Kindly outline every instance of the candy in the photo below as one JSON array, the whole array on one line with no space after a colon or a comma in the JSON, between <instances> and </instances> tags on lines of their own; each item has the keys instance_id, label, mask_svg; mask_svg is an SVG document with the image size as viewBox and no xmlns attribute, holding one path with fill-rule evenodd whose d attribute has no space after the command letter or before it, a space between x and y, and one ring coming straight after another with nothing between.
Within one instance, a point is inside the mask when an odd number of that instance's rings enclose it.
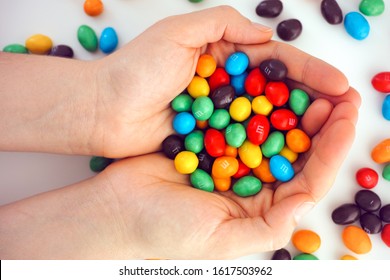
<instances>
[{"instance_id":1,"label":"candy","mask_svg":"<svg viewBox=\"0 0 390 280\"><path fill-rule=\"evenodd\" d=\"M285 157L290 163L294 163L298 158L298 153L293 151L287 146L285 145L281 151L280 150L279 154Z\"/></svg>"},{"instance_id":2,"label":"candy","mask_svg":"<svg viewBox=\"0 0 390 280\"><path fill-rule=\"evenodd\" d=\"M362 229L369 234L375 234L381 232L382 228L382 222L378 215L374 214L375 213L366 212L360 216L360 224Z\"/></svg>"},{"instance_id":3,"label":"candy","mask_svg":"<svg viewBox=\"0 0 390 280\"><path fill-rule=\"evenodd\" d=\"M191 151L197 154L198 153L203 150L204 146L204 136L203 132L199 130L194 130L196 131L193 131L186 136L184 142L184 146L186 150Z\"/></svg>"},{"instance_id":4,"label":"candy","mask_svg":"<svg viewBox=\"0 0 390 280\"><path fill-rule=\"evenodd\" d=\"M217 88L222 86L229 85L230 83L230 75L226 72L224 68L220 67L218 67L214 72L208 79L208 83L211 91L213 91Z\"/></svg>"},{"instance_id":5,"label":"candy","mask_svg":"<svg viewBox=\"0 0 390 280\"><path fill-rule=\"evenodd\" d=\"M390 223L390 204L388 204L384 205L381 209L380 208L379 215L382 221L386 223Z\"/></svg>"},{"instance_id":6,"label":"candy","mask_svg":"<svg viewBox=\"0 0 390 280\"><path fill-rule=\"evenodd\" d=\"M28 52L27 48L23 45L19 44L12 44L5 46L2 51L4 52L17 53L28 53Z\"/></svg>"},{"instance_id":7,"label":"candy","mask_svg":"<svg viewBox=\"0 0 390 280\"><path fill-rule=\"evenodd\" d=\"M289 90L285 83L281 82L273 81L275 82L270 81L272 82L268 82L265 88L265 94L268 100L275 106L283 106L289 99Z\"/></svg>"},{"instance_id":8,"label":"candy","mask_svg":"<svg viewBox=\"0 0 390 280\"><path fill-rule=\"evenodd\" d=\"M380 164L390 162L390 138L383 140L376 145L372 150L371 153L371 157L375 162Z\"/></svg>"},{"instance_id":9,"label":"candy","mask_svg":"<svg viewBox=\"0 0 390 280\"><path fill-rule=\"evenodd\" d=\"M263 158L259 166L255 168L252 169L253 174L258 178L264 183L272 183L276 181L276 179L272 174L270 169L269 160L268 158L264 157Z\"/></svg>"},{"instance_id":10,"label":"candy","mask_svg":"<svg viewBox=\"0 0 390 280\"><path fill-rule=\"evenodd\" d=\"M196 98L202 96L208 96L210 91L210 88L206 79L202 77L198 76L194 76L192 80L189 85L188 84L187 90L191 97Z\"/></svg>"},{"instance_id":11,"label":"candy","mask_svg":"<svg viewBox=\"0 0 390 280\"><path fill-rule=\"evenodd\" d=\"M331 217L334 223L341 225L344 225L351 224L358 220L360 217L361 210L360 209L356 204L352 203L345 203L333 210Z\"/></svg>"},{"instance_id":12,"label":"candy","mask_svg":"<svg viewBox=\"0 0 390 280\"><path fill-rule=\"evenodd\" d=\"M217 158L216 158L213 164L212 171L212 176L215 178L227 178L233 176L238 171L239 165L238 161L236 158L228 156L222 156Z\"/></svg>"},{"instance_id":13,"label":"candy","mask_svg":"<svg viewBox=\"0 0 390 280\"><path fill-rule=\"evenodd\" d=\"M367 168L360 168L356 173L356 180L361 187L368 189L374 188L377 185L379 176L378 177L378 173L374 170L366 167Z\"/></svg>"},{"instance_id":14,"label":"candy","mask_svg":"<svg viewBox=\"0 0 390 280\"><path fill-rule=\"evenodd\" d=\"M108 54L112 52L117 48L118 42L118 37L116 32L114 28L110 27L105 27L107 28L104 28L101 34L99 41L99 47L102 52L106 54Z\"/></svg>"},{"instance_id":15,"label":"candy","mask_svg":"<svg viewBox=\"0 0 390 280\"><path fill-rule=\"evenodd\" d=\"M238 148L243 144L247 136L246 135L246 131L244 126L240 123L232 123L226 128L225 133L226 142L231 146Z\"/></svg>"},{"instance_id":16,"label":"candy","mask_svg":"<svg viewBox=\"0 0 390 280\"><path fill-rule=\"evenodd\" d=\"M235 52L228 57L225 63L225 69L228 74L233 75L239 75L244 73L248 67L249 63L249 59L247 55L245 53L241 52Z\"/></svg>"},{"instance_id":17,"label":"candy","mask_svg":"<svg viewBox=\"0 0 390 280\"><path fill-rule=\"evenodd\" d=\"M218 178L212 177L214 182L215 188L217 190L221 192L228 191L230 189L231 185L231 177L223 178Z\"/></svg>"},{"instance_id":18,"label":"candy","mask_svg":"<svg viewBox=\"0 0 390 280\"><path fill-rule=\"evenodd\" d=\"M233 87L229 85L224 85L215 89L209 96L213 102L215 108L219 109L222 108L227 108L233 100L235 96L235 91Z\"/></svg>"},{"instance_id":19,"label":"candy","mask_svg":"<svg viewBox=\"0 0 390 280\"><path fill-rule=\"evenodd\" d=\"M310 138L303 130L296 128L288 131L286 135L286 143L289 149L294 152L297 153L303 153L309 150L311 146L311 142Z\"/></svg>"},{"instance_id":20,"label":"candy","mask_svg":"<svg viewBox=\"0 0 390 280\"><path fill-rule=\"evenodd\" d=\"M294 89L290 92L290 96L288 101L291 109L297 116L302 116L306 111L310 104L310 100L308 94L304 91L300 89Z\"/></svg>"},{"instance_id":21,"label":"candy","mask_svg":"<svg viewBox=\"0 0 390 280\"><path fill-rule=\"evenodd\" d=\"M193 99L190 95L183 93L181 94L180 94L173 99L171 103L171 107L174 111L179 112L187 112L191 111L192 103L193 103Z\"/></svg>"},{"instance_id":22,"label":"candy","mask_svg":"<svg viewBox=\"0 0 390 280\"><path fill-rule=\"evenodd\" d=\"M269 134L269 135L267 139L261 146L261 150L264 156L265 156L269 158L279 153L283 148L285 144L284 134L279 131L274 131Z\"/></svg>"},{"instance_id":23,"label":"candy","mask_svg":"<svg viewBox=\"0 0 390 280\"><path fill-rule=\"evenodd\" d=\"M226 144L225 151L224 155L229 156L235 157L235 159L238 155L238 149L235 147L228 145L227 146Z\"/></svg>"},{"instance_id":24,"label":"candy","mask_svg":"<svg viewBox=\"0 0 390 280\"><path fill-rule=\"evenodd\" d=\"M381 238L384 243L389 247L390 247L390 224L385 224L381 232Z\"/></svg>"},{"instance_id":25,"label":"candy","mask_svg":"<svg viewBox=\"0 0 390 280\"><path fill-rule=\"evenodd\" d=\"M281 1L277 0L264 0L259 3L256 8L256 14L259 16L267 18L274 18L278 16L279 16L283 9L283 5Z\"/></svg>"},{"instance_id":26,"label":"candy","mask_svg":"<svg viewBox=\"0 0 390 280\"><path fill-rule=\"evenodd\" d=\"M197 154L197 155L199 162L198 168L199 168L205 171L210 174L212 170L212 166L214 161L214 158L208 154L205 150L204 150Z\"/></svg>"},{"instance_id":27,"label":"candy","mask_svg":"<svg viewBox=\"0 0 390 280\"><path fill-rule=\"evenodd\" d=\"M270 121L273 127L279 130L284 131L290 130L296 127L298 123L298 119L297 117L291 110L287 109L277 109L272 113L270 117Z\"/></svg>"},{"instance_id":28,"label":"candy","mask_svg":"<svg viewBox=\"0 0 390 280\"><path fill-rule=\"evenodd\" d=\"M273 109L273 104L269 101L267 97L263 95L255 97L252 101L252 109L255 114L259 114L267 116L270 114Z\"/></svg>"},{"instance_id":29,"label":"candy","mask_svg":"<svg viewBox=\"0 0 390 280\"><path fill-rule=\"evenodd\" d=\"M211 128L206 131L204 139L204 143L207 153L213 157L219 157L224 155L226 144L224 136L221 132L215 129Z\"/></svg>"},{"instance_id":30,"label":"candy","mask_svg":"<svg viewBox=\"0 0 390 280\"><path fill-rule=\"evenodd\" d=\"M231 86L233 86L235 90L236 95L241 95L245 93L245 81L247 77L248 73L246 72L243 73L235 76L231 76Z\"/></svg>"},{"instance_id":31,"label":"candy","mask_svg":"<svg viewBox=\"0 0 390 280\"><path fill-rule=\"evenodd\" d=\"M344 255L339 259L342 260L357 260L357 258L353 256L349 255Z\"/></svg>"},{"instance_id":32,"label":"candy","mask_svg":"<svg viewBox=\"0 0 390 280\"><path fill-rule=\"evenodd\" d=\"M362 14L369 16L376 16L380 15L384 12L385 6L384 1L382 0L362 0L359 6L359 9Z\"/></svg>"},{"instance_id":33,"label":"candy","mask_svg":"<svg viewBox=\"0 0 390 280\"><path fill-rule=\"evenodd\" d=\"M114 161L114 159L104 157L100 156L93 156L90 160L89 165L90 169L94 172L100 172L102 171Z\"/></svg>"},{"instance_id":34,"label":"candy","mask_svg":"<svg viewBox=\"0 0 390 280\"><path fill-rule=\"evenodd\" d=\"M356 254L365 254L371 251L372 247L372 244L370 238L366 232L364 230L357 226L353 225L350 225L345 227L342 233L342 239L346 247Z\"/></svg>"},{"instance_id":35,"label":"candy","mask_svg":"<svg viewBox=\"0 0 390 280\"><path fill-rule=\"evenodd\" d=\"M218 109L214 111L209 120L209 126L216 129L223 129L227 127L229 125L230 121L230 115L228 111L224 109Z\"/></svg>"},{"instance_id":36,"label":"candy","mask_svg":"<svg viewBox=\"0 0 390 280\"><path fill-rule=\"evenodd\" d=\"M192 105L192 113L194 117L198 120L207 120L210 118L214 111L214 105L212 101L209 97L205 96L200 96L195 99Z\"/></svg>"},{"instance_id":37,"label":"candy","mask_svg":"<svg viewBox=\"0 0 390 280\"><path fill-rule=\"evenodd\" d=\"M304 230L299 230L294 233L291 240L294 246L300 251L304 253L312 253L318 250L321 244L321 240L319 235L313 231L312 230L302 229Z\"/></svg>"},{"instance_id":38,"label":"candy","mask_svg":"<svg viewBox=\"0 0 390 280\"><path fill-rule=\"evenodd\" d=\"M238 148L238 152L239 156L243 163L249 167L250 168L255 168L259 166L262 160L262 153L260 147L247 140L245 140L243 144Z\"/></svg>"},{"instance_id":39,"label":"candy","mask_svg":"<svg viewBox=\"0 0 390 280\"><path fill-rule=\"evenodd\" d=\"M101 0L86 0L83 7L86 14L87 14L90 16L96 16L100 15L103 11L104 10L104 6Z\"/></svg>"},{"instance_id":40,"label":"candy","mask_svg":"<svg viewBox=\"0 0 390 280\"><path fill-rule=\"evenodd\" d=\"M35 34L27 39L25 43L25 45L29 52L30 52L34 54L47 54L51 50L53 43L51 39L47 36L42 34Z\"/></svg>"},{"instance_id":41,"label":"candy","mask_svg":"<svg viewBox=\"0 0 390 280\"><path fill-rule=\"evenodd\" d=\"M387 95L384 100L382 106L382 114L385 119L390 121L390 95Z\"/></svg>"},{"instance_id":42,"label":"candy","mask_svg":"<svg viewBox=\"0 0 390 280\"><path fill-rule=\"evenodd\" d=\"M244 176L236 181L232 187L233 191L233 192L242 197L246 197L251 196L256 194L261 191L262 185L262 184L260 180L253 176Z\"/></svg>"},{"instance_id":43,"label":"candy","mask_svg":"<svg viewBox=\"0 0 390 280\"><path fill-rule=\"evenodd\" d=\"M196 169L190 176L191 185L198 189L206 191L211 192L214 190L214 182L212 178L208 173L201 169Z\"/></svg>"},{"instance_id":44,"label":"candy","mask_svg":"<svg viewBox=\"0 0 390 280\"><path fill-rule=\"evenodd\" d=\"M343 19L343 13L340 7L337 2L338 1L332 0L322 0L321 5L321 11L322 15L326 21L330 24L338 24L342 23Z\"/></svg>"},{"instance_id":45,"label":"candy","mask_svg":"<svg viewBox=\"0 0 390 280\"><path fill-rule=\"evenodd\" d=\"M253 68L249 73L245 80L244 86L247 93L252 96L257 96L263 93L265 87L266 81L265 77L264 77L259 68Z\"/></svg>"},{"instance_id":46,"label":"candy","mask_svg":"<svg viewBox=\"0 0 390 280\"><path fill-rule=\"evenodd\" d=\"M271 260L291 260L291 256L290 252L286 249L285 248L281 248L281 249L276 250L273 254L271 258Z\"/></svg>"},{"instance_id":47,"label":"candy","mask_svg":"<svg viewBox=\"0 0 390 280\"><path fill-rule=\"evenodd\" d=\"M314 255L312 254L303 253L299 254L293 257L293 260L318 260L318 258Z\"/></svg>"},{"instance_id":48,"label":"candy","mask_svg":"<svg viewBox=\"0 0 390 280\"><path fill-rule=\"evenodd\" d=\"M350 36L357 40L362 40L366 38L369 34L370 30L370 26L368 22L364 16L358 12L350 12L345 15L344 21L344 25L345 29Z\"/></svg>"},{"instance_id":49,"label":"candy","mask_svg":"<svg viewBox=\"0 0 390 280\"><path fill-rule=\"evenodd\" d=\"M178 153L185 150L184 143L182 138L176 135L171 135L167 137L166 137L162 143L162 148L163 152L168 158L173 159L175 158Z\"/></svg>"},{"instance_id":50,"label":"candy","mask_svg":"<svg viewBox=\"0 0 390 280\"><path fill-rule=\"evenodd\" d=\"M251 168L250 168L243 163L239 158L238 160L238 168L237 172L233 175L233 178L238 179L244 176L249 175L250 171L251 173Z\"/></svg>"},{"instance_id":51,"label":"candy","mask_svg":"<svg viewBox=\"0 0 390 280\"><path fill-rule=\"evenodd\" d=\"M355 202L361 209L366 211L369 212L374 212L380 209L381 205L381 200L379 196L374 192L370 190L359 190L355 195Z\"/></svg>"},{"instance_id":52,"label":"candy","mask_svg":"<svg viewBox=\"0 0 390 280\"><path fill-rule=\"evenodd\" d=\"M299 37L302 31L302 26L301 22L297 19L290 19L280 22L277 26L277 30L276 30L279 37L281 39L285 41L290 41L294 40Z\"/></svg>"},{"instance_id":53,"label":"candy","mask_svg":"<svg viewBox=\"0 0 390 280\"><path fill-rule=\"evenodd\" d=\"M183 135L190 133L195 127L196 122L195 119L192 114L191 114L187 112L181 112L174 117L173 123L173 127L176 132Z\"/></svg>"},{"instance_id":54,"label":"candy","mask_svg":"<svg viewBox=\"0 0 390 280\"><path fill-rule=\"evenodd\" d=\"M209 77L213 74L216 69L217 65L216 62L212 56L208 54L202 54L199 58L197 63L196 72L199 76L205 78Z\"/></svg>"},{"instance_id":55,"label":"candy","mask_svg":"<svg viewBox=\"0 0 390 280\"><path fill-rule=\"evenodd\" d=\"M265 116L261 115L254 115L249 121L246 129L248 138L253 144L260 145L267 139L270 129L270 124L268 120Z\"/></svg>"},{"instance_id":56,"label":"candy","mask_svg":"<svg viewBox=\"0 0 390 280\"><path fill-rule=\"evenodd\" d=\"M287 68L285 64L279 60L275 59L267 59L262 62L259 67L263 75L270 80L275 81L280 81L284 80L287 76Z\"/></svg>"},{"instance_id":57,"label":"candy","mask_svg":"<svg viewBox=\"0 0 390 280\"><path fill-rule=\"evenodd\" d=\"M280 155L275 155L270 158L270 170L273 176L278 180L284 182L286 182L292 179L294 175L294 170L290 162L284 157Z\"/></svg>"},{"instance_id":58,"label":"candy","mask_svg":"<svg viewBox=\"0 0 390 280\"><path fill-rule=\"evenodd\" d=\"M93 52L97 50L98 46L98 40L97 36L95 32L92 28L87 25L81 25L78 29L77 34L78 40L82 46L82 47L88 51Z\"/></svg>"},{"instance_id":59,"label":"candy","mask_svg":"<svg viewBox=\"0 0 390 280\"><path fill-rule=\"evenodd\" d=\"M58 46L54 46L50 51L48 55L53 56L68 58L73 58L74 54L73 50L70 46L64 45L56 45Z\"/></svg>"},{"instance_id":60,"label":"candy","mask_svg":"<svg viewBox=\"0 0 390 280\"><path fill-rule=\"evenodd\" d=\"M251 102L245 97L239 97L235 99L234 99L229 108L229 112L233 120L240 122L244 121L250 116L251 112Z\"/></svg>"},{"instance_id":61,"label":"candy","mask_svg":"<svg viewBox=\"0 0 390 280\"><path fill-rule=\"evenodd\" d=\"M176 156L174 160L174 165L177 171L182 174L190 174L194 172L197 169L199 161L195 153L188 151L180 151Z\"/></svg>"},{"instance_id":62,"label":"candy","mask_svg":"<svg viewBox=\"0 0 390 280\"><path fill-rule=\"evenodd\" d=\"M384 93L389 93L390 91L390 72L380 72L373 76L373 77L371 81L372 86L378 91Z\"/></svg>"}]
</instances>

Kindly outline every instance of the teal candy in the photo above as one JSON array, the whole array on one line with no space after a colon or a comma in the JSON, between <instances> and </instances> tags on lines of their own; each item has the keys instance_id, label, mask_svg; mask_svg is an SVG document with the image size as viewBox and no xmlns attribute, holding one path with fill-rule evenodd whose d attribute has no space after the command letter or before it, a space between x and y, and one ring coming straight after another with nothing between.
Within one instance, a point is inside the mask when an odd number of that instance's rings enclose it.
<instances>
[{"instance_id":1,"label":"teal candy","mask_svg":"<svg viewBox=\"0 0 390 280\"><path fill-rule=\"evenodd\" d=\"M385 8L385 5L383 0L362 0L359 6L359 8L360 12L367 16L376 16L380 15L384 12Z\"/></svg>"},{"instance_id":2,"label":"teal candy","mask_svg":"<svg viewBox=\"0 0 390 280\"><path fill-rule=\"evenodd\" d=\"M11 44L9 45L8 45L3 48L3 52L16 53L24 53L24 54L28 53L28 51L26 47L20 44Z\"/></svg>"},{"instance_id":3,"label":"teal candy","mask_svg":"<svg viewBox=\"0 0 390 280\"><path fill-rule=\"evenodd\" d=\"M171 107L174 111L179 112L190 112L193 103L193 99L190 95L186 93L181 93L183 94L180 94L173 99L171 103Z\"/></svg>"},{"instance_id":4,"label":"teal candy","mask_svg":"<svg viewBox=\"0 0 390 280\"><path fill-rule=\"evenodd\" d=\"M184 143L186 151L187 150L196 153L196 154L200 152L204 147L204 136L203 132L199 130L194 130L196 131L193 131L185 137Z\"/></svg>"},{"instance_id":5,"label":"teal candy","mask_svg":"<svg viewBox=\"0 0 390 280\"><path fill-rule=\"evenodd\" d=\"M205 96L200 96L195 99L192 105L192 113L195 118L196 119L202 121L208 120L210 118L214 111L214 105L212 101L209 97Z\"/></svg>"},{"instance_id":6,"label":"teal candy","mask_svg":"<svg viewBox=\"0 0 390 280\"><path fill-rule=\"evenodd\" d=\"M270 133L266 141L261 145L261 149L262 153L264 156L269 158L273 156L278 154L283 148L285 144L284 134L279 131L272 131L274 132Z\"/></svg>"},{"instance_id":7,"label":"teal candy","mask_svg":"<svg viewBox=\"0 0 390 280\"><path fill-rule=\"evenodd\" d=\"M213 128L218 129L220 130L225 128L229 125L230 121L230 116L229 112L225 109L218 109L214 111L209 120L209 126Z\"/></svg>"},{"instance_id":8,"label":"teal candy","mask_svg":"<svg viewBox=\"0 0 390 280\"><path fill-rule=\"evenodd\" d=\"M239 148L243 143L246 139L246 130L244 126L240 123L235 123L228 125L228 126L225 131L225 139L228 145L237 148Z\"/></svg>"},{"instance_id":9,"label":"teal candy","mask_svg":"<svg viewBox=\"0 0 390 280\"><path fill-rule=\"evenodd\" d=\"M214 190L214 183L212 177L205 171L201 169L196 169L190 176L190 181L193 187L197 188L198 189L206 191L211 192Z\"/></svg>"},{"instance_id":10,"label":"teal candy","mask_svg":"<svg viewBox=\"0 0 390 280\"><path fill-rule=\"evenodd\" d=\"M310 104L310 99L307 93L304 91L300 89L295 89L291 91L289 99L289 105L292 111L298 116L302 116L306 111Z\"/></svg>"},{"instance_id":11,"label":"teal candy","mask_svg":"<svg viewBox=\"0 0 390 280\"><path fill-rule=\"evenodd\" d=\"M262 186L262 182L257 178L253 176L248 175L241 178L234 183L233 188L233 192L242 197L246 197L251 196L256 194L261 191Z\"/></svg>"},{"instance_id":12,"label":"teal candy","mask_svg":"<svg viewBox=\"0 0 390 280\"><path fill-rule=\"evenodd\" d=\"M93 156L90 160L90 161L89 165L91 170L94 172L100 172L102 171L114 161L114 160L109 158L98 156Z\"/></svg>"}]
</instances>

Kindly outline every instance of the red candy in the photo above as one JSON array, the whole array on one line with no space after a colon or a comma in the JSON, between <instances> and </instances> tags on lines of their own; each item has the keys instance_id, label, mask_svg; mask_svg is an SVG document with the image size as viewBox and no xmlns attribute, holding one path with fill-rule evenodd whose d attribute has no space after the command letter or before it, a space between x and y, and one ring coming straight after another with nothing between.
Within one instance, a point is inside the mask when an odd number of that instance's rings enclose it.
<instances>
[{"instance_id":1,"label":"red candy","mask_svg":"<svg viewBox=\"0 0 390 280\"><path fill-rule=\"evenodd\" d=\"M270 129L270 124L266 116L260 115L255 115L249 121L246 129L248 138L253 144L260 145L267 139Z\"/></svg>"},{"instance_id":2,"label":"red candy","mask_svg":"<svg viewBox=\"0 0 390 280\"><path fill-rule=\"evenodd\" d=\"M298 119L297 117L291 110L287 109L279 109L274 111L271 115L270 119L271 123L276 129L286 131L286 130L290 130L296 127L298 123Z\"/></svg>"},{"instance_id":3,"label":"red candy","mask_svg":"<svg viewBox=\"0 0 390 280\"><path fill-rule=\"evenodd\" d=\"M215 129L211 128L206 131L204 138L204 144L205 148L209 155L213 157L219 157L224 155L226 146L225 138L223 134L219 131Z\"/></svg>"},{"instance_id":4,"label":"red candy","mask_svg":"<svg viewBox=\"0 0 390 280\"><path fill-rule=\"evenodd\" d=\"M390 91L390 72L381 72L377 74L372 78L371 82L374 88L378 91L384 93L389 93Z\"/></svg>"},{"instance_id":5,"label":"red candy","mask_svg":"<svg viewBox=\"0 0 390 280\"><path fill-rule=\"evenodd\" d=\"M251 169L244 164L239 158L238 161L239 164L237 172L232 176L233 178L238 179L247 175L250 173Z\"/></svg>"},{"instance_id":6,"label":"red candy","mask_svg":"<svg viewBox=\"0 0 390 280\"><path fill-rule=\"evenodd\" d=\"M231 84L230 83L230 75L226 72L224 68L218 67L214 72L208 79L209 87L210 87L210 91L212 91L219 87L227 85Z\"/></svg>"},{"instance_id":7,"label":"red candy","mask_svg":"<svg viewBox=\"0 0 390 280\"><path fill-rule=\"evenodd\" d=\"M252 96L257 96L263 93L266 82L266 79L261 72L259 68L255 68L251 70L246 78L244 86L247 93Z\"/></svg>"},{"instance_id":8,"label":"red candy","mask_svg":"<svg viewBox=\"0 0 390 280\"><path fill-rule=\"evenodd\" d=\"M279 82L271 81L270 83L269 81L265 87L265 94L269 101L275 106L283 106L288 101L289 97L289 90L287 86L284 82Z\"/></svg>"},{"instance_id":9,"label":"red candy","mask_svg":"<svg viewBox=\"0 0 390 280\"><path fill-rule=\"evenodd\" d=\"M374 170L370 168L360 168L356 173L356 179L359 185L364 188L368 189L372 189L373 188L377 185L378 181L378 173Z\"/></svg>"},{"instance_id":10,"label":"red candy","mask_svg":"<svg viewBox=\"0 0 390 280\"><path fill-rule=\"evenodd\" d=\"M390 224L386 224L382 229L381 236L382 241L389 247L390 247Z\"/></svg>"}]
</instances>

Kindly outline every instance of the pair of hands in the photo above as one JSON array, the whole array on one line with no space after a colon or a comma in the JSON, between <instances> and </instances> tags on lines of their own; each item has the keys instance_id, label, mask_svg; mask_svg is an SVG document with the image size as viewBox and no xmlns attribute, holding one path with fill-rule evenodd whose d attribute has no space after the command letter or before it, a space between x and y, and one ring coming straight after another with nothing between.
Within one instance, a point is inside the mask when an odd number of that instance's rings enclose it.
<instances>
[{"instance_id":1,"label":"pair of hands","mask_svg":"<svg viewBox=\"0 0 390 280\"><path fill-rule=\"evenodd\" d=\"M346 77L335 68L289 45L272 41L272 30L257 24L252 23L230 7L217 7L208 10L166 18L152 26L139 36L111 55L89 64L94 80L94 119L91 138L97 140L91 145L90 154L122 159L112 164L96 176L86 181L10 205L7 210L37 206L43 203L56 207L55 199L61 206L59 224L72 216L69 228L75 229L70 233L61 233L63 242L72 246L57 246L56 251L41 248L41 255L30 255L26 258L119 258L208 259L235 258L253 253L278 249L287 243L299 219L323 197L331 187L339 168L353 141L360 98L357 92L349 86ZM173 133L172 126L173 113L169 105L172 99L188 85L194 74L199 55L206 52L212 55L222 66L228 55L236 51L242 51L249 55L251 67L255 67L266 58L278 58L284 62L289 70L288 77L292 85L306 90L314 100L302 119L301 126L312 138L312 148L294 164L296 175L293 180L276 186L266 185L259 194L248 198L240 198L230 192L218 193L209 193L189 187L188 176L177 173L171 161L158 152L165 137ZM45 242L47 247L54 246L55 242ZM77 202L69 203L72 198ZM34 211L38 216L43 214Z\"/></svg>"}]
</instances>

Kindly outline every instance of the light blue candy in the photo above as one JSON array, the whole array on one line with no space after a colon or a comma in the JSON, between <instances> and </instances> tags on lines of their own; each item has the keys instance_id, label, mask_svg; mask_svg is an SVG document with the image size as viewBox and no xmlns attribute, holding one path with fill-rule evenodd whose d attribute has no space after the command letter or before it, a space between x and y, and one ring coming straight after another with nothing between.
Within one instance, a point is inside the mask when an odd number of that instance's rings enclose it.
<instances>
[{"instance_id":1,"label":"light blue candy","mask_svg":"<svg viewBox=\"0 0 390 280\"><path fill-rule=\"evenodd\" d=\"M175 131L179 134L185 135L189 133L194 130L196 123L196 121L192 114L191 114L187 112L182 112L178 114L174 117L173 123L173 127Z\"/></svg>"},{"instance_id":2,"label":"light blue candy","mask_svg":"<svg viewBox=\"0 0 390 280\"><path fill-rule=\"evenodd\" d=\"M99 41L99 46L102 52L106 53L107 54L113 52L116 48L118 44L118 39L116 31L111 27L106 27L102 32Z\"/></svg>"},{"instance_id":3,"label":"light blue candy","mask_svg":"<svg viewBox=\"0 0 390 280\"><path fill-rule=\"evenodd\" d=\"M239 75L231 76L230 83L230 85L235 89L235 93L238 97L239 96L245 93L245 81L249 73L245 72Z\"/></svg>"},{"instance_id":4,"label":"light blue candy","mask_svg":"<svg viewBox=\"0 0 390 280\"><path fill-rule=\"evenodd\" d=\"M239 75L245 72L248 67L249 63L249 59L248 57L245 53L241 52L235 52L228 57L225 63L225 69L228 74L233 75Z\"/></svg>"},{"instance_id":5,"label":"light blue candy","mask_svg":"<svg viewBox=\"0 0 390 280\"><path fill-rule=\"evenodd\" d=\"M382 114L385 119L390 121L390 95L387 95L384 100L383 102L382 109Z\"/></svg>"},{"instance_id":6,"label":"light blue candy","mask_svg":"<svg viewBox=\"0 0 390 280\"><path fill-rule=\"evenodd\" d=\"M294 177L294 171L292 166L290 162L284 157L280 155L275 155L270 158L270 170L272 175L278 180L284 182L286 182L290 180Z\"/></svg>"},{"instance_id":7,"label":"light blue candy","mask_svg":"<svg viewBox=\"0 0 390 280\"><path fill-rule=\"evenodd\" d=\"M348 34L354 38L354 39L361 40L365 39L369 34L370 30L370 26L367 20L361 13L357 12L350 12L345 15L344 22L344 26Z\"/></svg>"}]
</instances>

